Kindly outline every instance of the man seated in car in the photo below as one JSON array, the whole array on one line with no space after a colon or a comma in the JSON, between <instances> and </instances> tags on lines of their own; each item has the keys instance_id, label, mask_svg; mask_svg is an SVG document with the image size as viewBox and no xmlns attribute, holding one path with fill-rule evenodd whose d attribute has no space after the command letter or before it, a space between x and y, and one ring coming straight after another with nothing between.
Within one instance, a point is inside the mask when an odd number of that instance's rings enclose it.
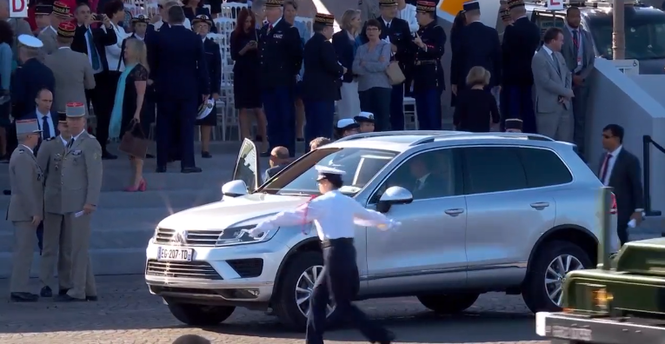
<instances>
[{"instance_id":1,"label":"man seated in car","mask_svg":"<svg viewBox=\"0 0 665 344\"><path fill-rule=\"evenodd\" d=\"M409 169L411 176L411 181L407 181L407 185L399 185L411 191L414 199L421 199L435 197L441 194L441 190L447 187L445 180L439 175L434 172L434 170L429 161L422 157L416 156L409 163Z\"/></svg>"},{"instance_id":2,"label":"man seated in car","mask_svg":"<svg viewBox=\"0 0 665 344\"><path fill-rule=\"evenodd\" d=\"M361 133L374 132L375 128L374 121L374 117L373 113L369 112L360 112L360 114L359 115L354 117L354 119L359 125L359 132Z\"/></svg>"},{"instance_id":3,"label":"man seated in car","mask_svg":"<svg viewBox=\"0 0 665 344\"><path fill-rule=\"evenodd\" d=\"M266 169L263 179L264 182L271 178L276 174L286 167L291 161L289 156L289 152L287 148L282 146L279 146L272 149L269 162L270 167L267 171Z\"/></svg>"},{"instance_id":4,"label":"man seated in car","mask_svg":"<svg viewBox=\"0 0 665 344\"><path fill-rule=\"evenodd\" d=\"M348 136L353 135L358 133L359 124L352 119L348 118L344 119L339 119L335 127L335 133L336 139L340 139Z\"/></svg>"}]
</instances>

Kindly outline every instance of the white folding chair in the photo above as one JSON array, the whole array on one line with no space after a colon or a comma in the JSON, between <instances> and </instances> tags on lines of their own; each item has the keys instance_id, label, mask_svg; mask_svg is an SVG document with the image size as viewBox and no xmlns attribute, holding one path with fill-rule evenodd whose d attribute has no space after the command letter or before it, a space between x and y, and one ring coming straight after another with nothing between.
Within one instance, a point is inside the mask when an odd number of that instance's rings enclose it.
<instances>
[{"instance_id":1,"label":"white folding chair","mask_svg":"<svg viewBox=\"0 0 665 344\"><path fill-rule=\"evenodd\" d=\"M405 129L411 129L412 124L415 131L419 129L416 106L415 105L415 99L412 97L404 97L403 102L403 111L404 115Z\"/></svg>"}]
</instances>

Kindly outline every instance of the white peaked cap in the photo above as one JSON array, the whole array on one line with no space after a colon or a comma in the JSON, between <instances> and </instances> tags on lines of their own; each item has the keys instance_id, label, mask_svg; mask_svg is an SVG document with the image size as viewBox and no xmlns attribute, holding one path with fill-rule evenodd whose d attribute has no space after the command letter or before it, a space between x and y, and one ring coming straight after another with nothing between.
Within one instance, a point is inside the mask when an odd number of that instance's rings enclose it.
<instances>
[{"instance_id":1,"label":"white peaked cap","mask_svg":"<svg viewBox=\"0 0 665 344\"><path fill-rule=\"evenodd\" d=\"M33 36L25 34L23 34L18 36L18 42L23 45L28 47L37 49L43 47L43 42L39 39Z\"/></svg>"}]
</instances>

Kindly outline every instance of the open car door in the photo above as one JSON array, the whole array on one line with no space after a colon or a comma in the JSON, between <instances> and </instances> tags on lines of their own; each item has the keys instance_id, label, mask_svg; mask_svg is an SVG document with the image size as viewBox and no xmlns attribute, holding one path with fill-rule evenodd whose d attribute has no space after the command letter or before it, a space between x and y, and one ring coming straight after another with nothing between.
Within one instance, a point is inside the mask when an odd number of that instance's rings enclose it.
<instances>
[{"instance_id":1,"label":"open car door","mask_svg":"<svg viewBox=\"0 0 665 344\"><path fill-rule=\"evenodd\" d=\"M244 139L240 148L232 176L232 180L243 180L247 186L249 192L253 192L260 186L259 171L259 156L254 142L248 139Z\"/></svg>"}]
</instances>

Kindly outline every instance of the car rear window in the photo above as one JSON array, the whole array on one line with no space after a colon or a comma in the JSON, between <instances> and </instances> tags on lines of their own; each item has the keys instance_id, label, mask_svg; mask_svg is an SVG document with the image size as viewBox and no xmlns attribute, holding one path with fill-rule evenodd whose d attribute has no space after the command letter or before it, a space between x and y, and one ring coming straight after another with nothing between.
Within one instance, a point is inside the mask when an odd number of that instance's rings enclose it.
<instances>
[{"instance_id":1,"label":"car rear window","mask_svg":"<svg viewBox=\"0 0 665 344\"><path fill-rule=\"evenodd\" d=\"M568 183L572 181L572 176L568 168L554 152L546 149L519 148L519 153L525 172L527 180L527 184L529 188L540 187L564 184Z\"/></svg>"}]
</instances>

